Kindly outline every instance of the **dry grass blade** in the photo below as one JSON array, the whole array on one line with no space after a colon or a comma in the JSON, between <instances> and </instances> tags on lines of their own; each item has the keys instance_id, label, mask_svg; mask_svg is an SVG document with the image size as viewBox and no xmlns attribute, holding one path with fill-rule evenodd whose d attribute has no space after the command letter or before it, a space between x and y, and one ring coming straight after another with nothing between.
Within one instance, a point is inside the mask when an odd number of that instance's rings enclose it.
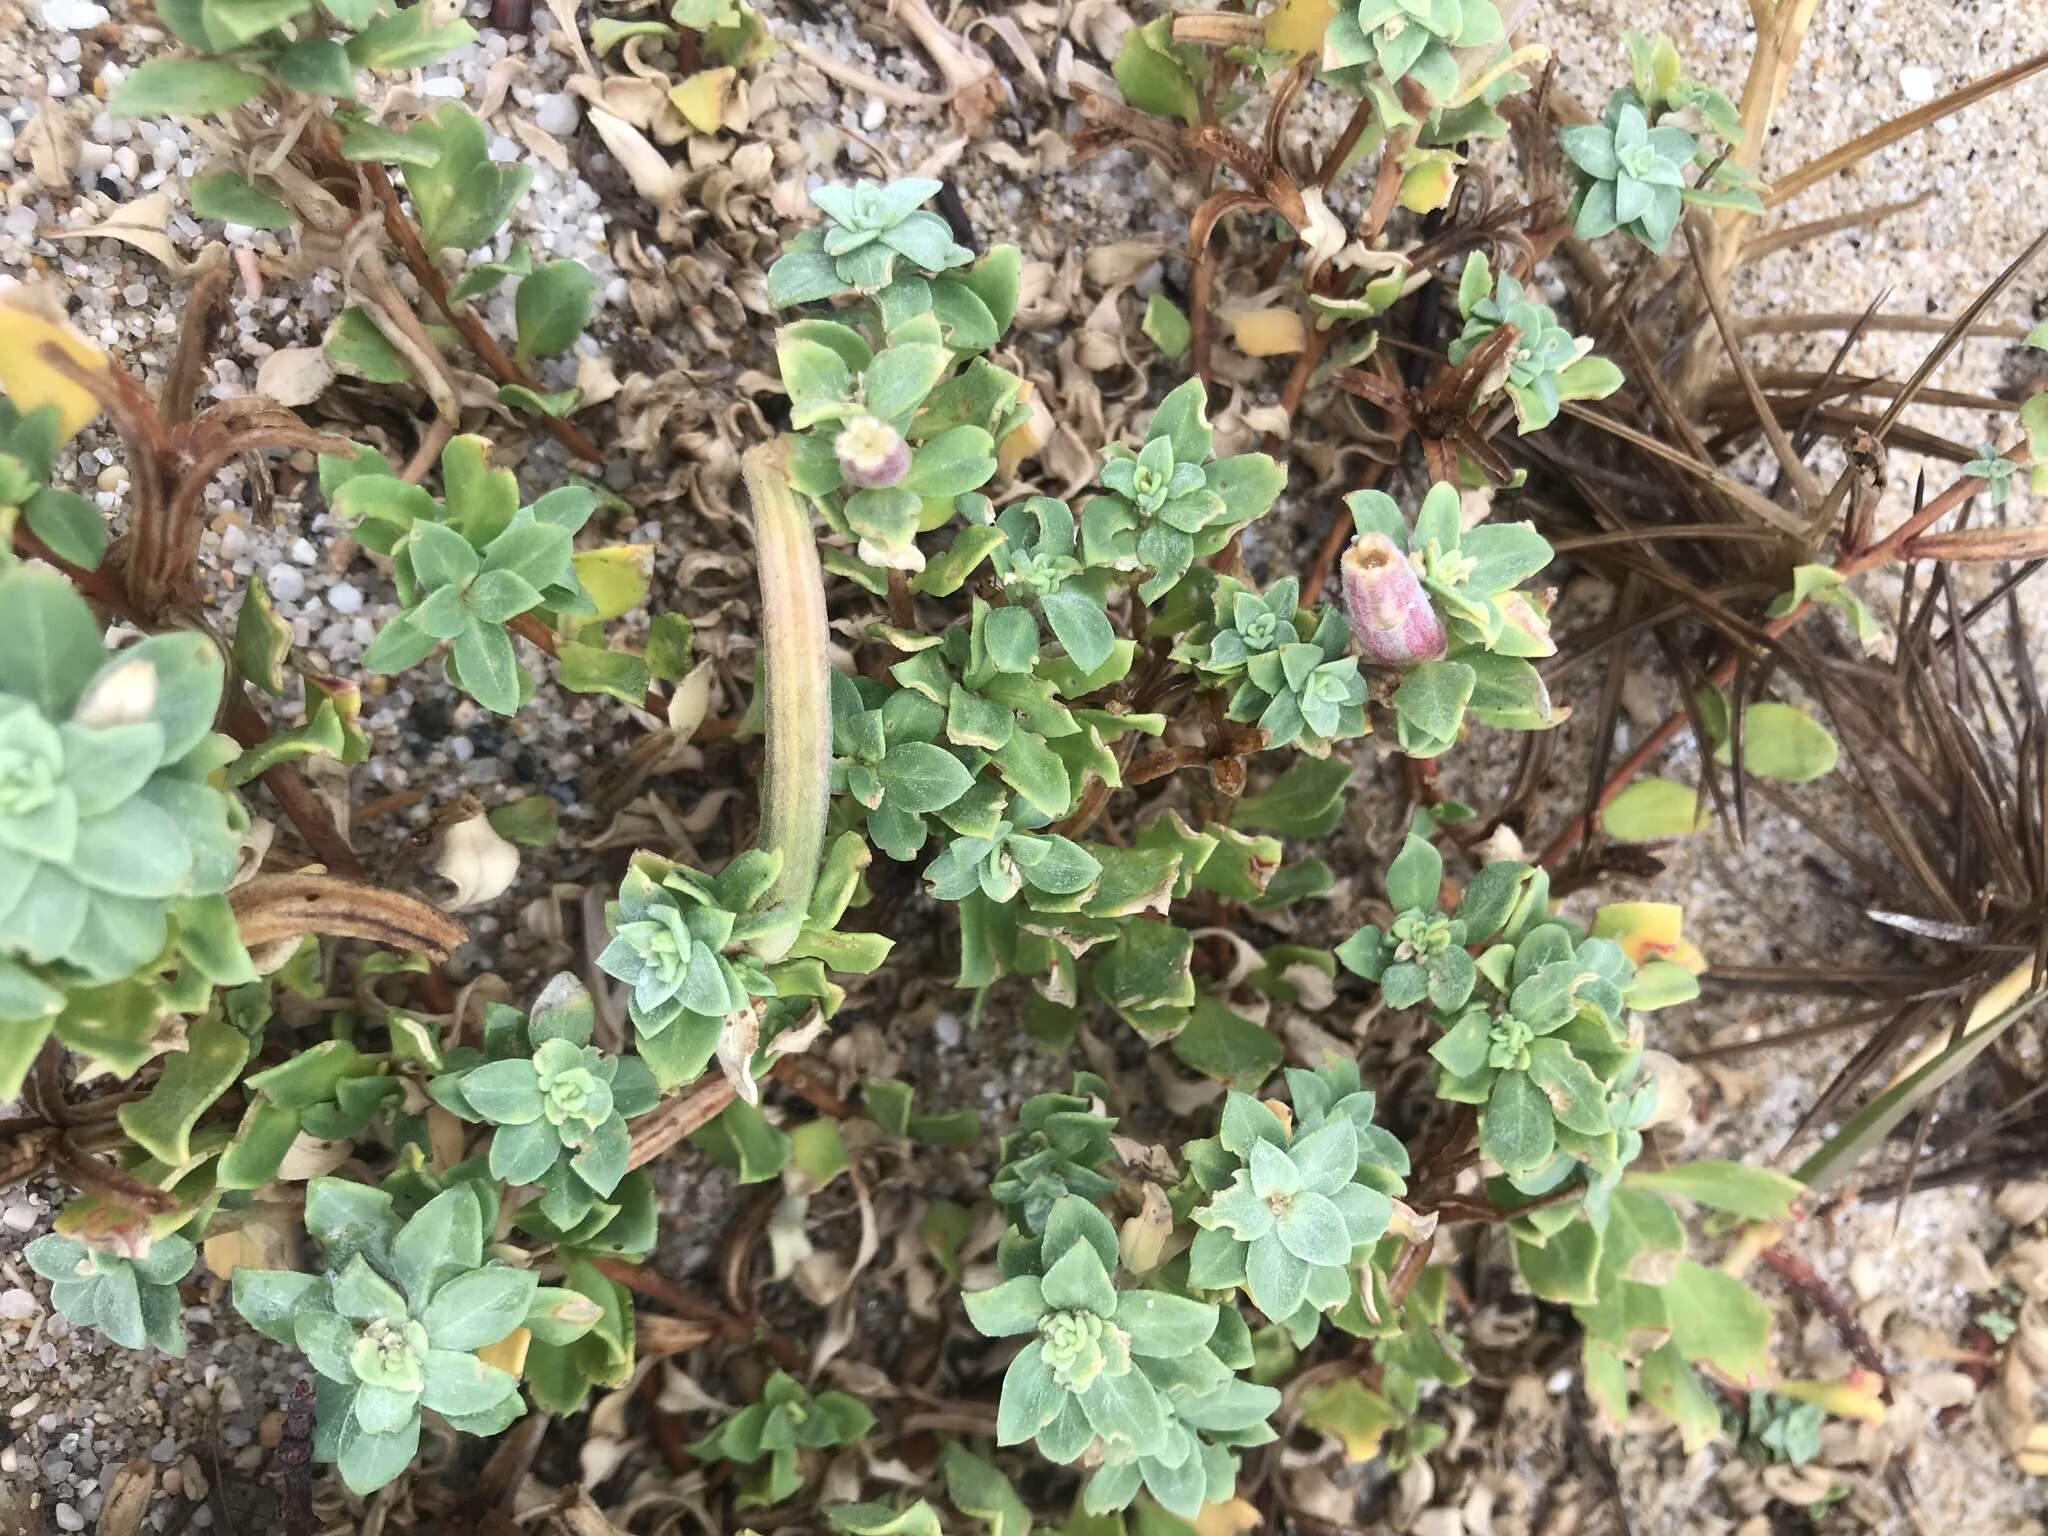
<instances>
[{"instance_id":1,"label":"dry grass blade","mask_svg":"<svg viewBox=\"0 0 2048 1536\"><path fill-rule=\"evenodd\" d=\"M1680 469L1685 475L1709 484L1713 490L1774 529L1797 538L1803 538L1807 526L1801 518L1772 502L1754 489L1723 474L1710 463L1696 459L1601 412L1577 403L1567 403L1562 408L1564 413L1587 422L1616 437L1654 459Z\"/></svg>"},{"instance_id":2,"label":"dry grass blade","mask_svg":"<svg viewBox=\"0 0 2048 1536\"><path fill-rule=\"evenodd\" d=\"M1988 527L1952 530L1920 535L1905 546L1905 554L1908 559L1972 563L2048 558L2048 526L2035 525L2017 528Z\"/></svg>"},{"instance_id":3,"label":"dry grass blade","mask_svg":"<svg viewBox=\"0 0 2048 1536\"><path fill-rule=\"evenodd\" d=\"M1717 283L1707 269L1698 240L1689 223L1680 222L1704 298L1731 363L1755 413L1757 421L1802 507L1811 512L1818 508L1824 496L1818 481L1801 459L1770 406L1740 346Z\"/></svg>"},{"instance_id":4,"label":"dry grass blade","mask_svg":"<svg viewBox=\"0 0 2048 1536\"><path fill-rule=\"evenodd\" d=\"M1935 190L1931 188L1914 197L1897 202L1873 206L1822 219L1794 225L1755 237L1743 243L1738 262L1746 264L1809 241L1850 230L1871 226L1900 213L1916 210L1933 198Z\"/></svg>"},{"instance_id":5,"label":"dry grass blade","mask_svg":"<svg viewBox=\"0 0 2048 1536\"><path fill-rule=\"evenodd\" d=\"M1913 403L1926 381L1965 337L1974 323L2048 243L2048 230L2043 230L1992 282L1987 285L1949 327L1887 409L1875 434L1881 441L1909 404Z\"/></svg>"},{"instance_id":6,"label":"dry grass blade","mask_svg":"<svg viewBox=\"0 0 2048 1536\"><path fill-rule=\"evenodd\" d=\"M1953 318L1940 316L1892 315L1869 315L1863 311L1832 311L1809 313L1771 314L1744 317L1737 322L1738 332L1745 336L1799 334L1817 331L1854 330L1863 327L1880 332L1942 334L1958 323ZM2021 340L2028 334L2028 327L2002 322L1985 322L1972 325L1967 333L1974 338Z\"/></svg>"},{"instance_id":7,"label":"dry grass blade","mask_svg":"<svg viewBox=\"0 0 2048 1536\"><path fill-rule=\"evenodd\" d=\"M1869 396L1893 399L1905 386L1891 379L1794 369L1767 369L1755 374L1756 382L1766 391L1802 390L1802 401L1818 396L1818 403ZM1981 393L1942 389L1922 389L1917 399L1922 405L2007 415L2020 409L2020 402ZM1702 399L1708 410L1726 410L1746 400L1747 392L1739 378L1716 379ZM1784 411L1784 401L1773 401L1781 415Z\"/></svg>"},{"instance_id":8,"label":"dry grass blade","mask_svg":"<svg viewBox=\"0 0 2048 1536\"><path fill-rule=\"evenodd\" d=\"M1772 183L1765 200L1768 206L1777 206L1848 168L1881 149L2034 74L2048 64L2048 54L2041 54L1984 78L1904 114L1820 156Z\"/></svg>"}]
</instances>

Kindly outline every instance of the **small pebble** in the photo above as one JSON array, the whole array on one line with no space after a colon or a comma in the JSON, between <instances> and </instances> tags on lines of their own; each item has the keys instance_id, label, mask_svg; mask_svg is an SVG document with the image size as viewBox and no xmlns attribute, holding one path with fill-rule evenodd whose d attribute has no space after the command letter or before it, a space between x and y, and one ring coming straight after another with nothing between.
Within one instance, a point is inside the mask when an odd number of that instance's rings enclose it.
<instances>
[{"instance_id":1,"label":"small pebble","mask_svg":"<svg viewBox=\"0 0 2048 1536\"><path fill-rule=\"evenodd\" d=\"M8 1204L0 1214L0 1224L12 1231L23 1232L31 1230L37 1221L37 1211L25 1200L16 1200Z\"/></svg>"},{"instance_id":2,"label":"small pebble","mask_svg":"<svg viewBox=\"0 0 2048 1536\"><path fill-rule=\"evenodd\" d=\"M328 606L336 612L343 614L353 614L361 608L364 600L361 591L351 583L345 581L337 583L328 589L325 595Z\"/></svg>"},{"instance_id":3,"label":"small pebble","mask_svg":"<svg viewBox=\"0 0 2048 1536\"><path fill-rule=\"evenodd\" d=\"M33 1293L17 1286L0 1292L0 1319L15 1320L32 1318L38 1315L41 1309Z\"/></svg>"},{"instance_id":4,"label":"small pebble","mask_svg":"<svg viewBox=\"0 0 2048 1536\"><path fill-rule=\"evenodd\" d=\"M262 1416L258 1424L257 1439L264 1448L274 1448L281 1443L284 1416L281 1411L274 1410Z\"/></svg>"},{"instance_id":5,"label":"small pebble","mask_svg":"<svg viewBox=\"0 0 2048 1536\"><path fill-rule=\"evenodd\" d=\"M1933 69L1920 65L1910 65L1901 68L1898 76L1900 92L1906 101L1922 105L1935 99L1938 88L1938 76Z\"/></svg>"},{"instance_id":6,"label":"small pebble","mask_svg":"<svg viewBox=\"0 0 2048 1536\"><path fill-rule=\"evenodd\" d=\"M270 567L265 574L265 582L273 599L278 602L295 603L305 594L305 579L303 574L296 566L280 563Z\"/></svg>"},{"instance_id":7,"label":"small pebble","mask_svg":"<svg viewBox=\"0 0 2048 1536\"><path fill-rule=\"evenodd\" d=\"M82 1531L85 1526L85 1518L68 1502L59 1502L53 1510L56 1523L60 1529L71 1532Z\"/></svg>"},{"instance_id":8,"label":"small pebble","mask_svg":"<svg viewBox=\"0 0 2048 1536\"><path fill-rule=\"evenodd\" d=\"M105 7L90 0L43 0L42 17L47 26L59 31L85 31L107 21L110 15Z\"/></svg>"},{"instance_id":9,"label":"small pebble","mask_svg":"<svg viewBox=\"0 0 2048 1536\"><path fill-rule=\"evenodd\" d=\"M544 93L535 98L535 125L543 132L555 138L565 138L576 130L580 115L575 98L566 93Z\"/></svg>"}]
</instances>

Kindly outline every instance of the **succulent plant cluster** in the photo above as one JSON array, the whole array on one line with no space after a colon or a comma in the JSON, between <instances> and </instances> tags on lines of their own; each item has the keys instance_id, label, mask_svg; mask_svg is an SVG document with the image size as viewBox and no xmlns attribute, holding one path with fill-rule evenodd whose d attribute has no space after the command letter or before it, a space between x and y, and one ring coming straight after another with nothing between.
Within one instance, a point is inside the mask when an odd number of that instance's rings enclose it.
<instances>
[{"instance_id":1,"label":"succulent plant cluster","mask_svg":"<svg viewBox=\"0 0 2048 1536\"><path fill-rule=\"evenodd\" d=\"M307 1186L305 1225L321 1252L321 1272L237 1268L233 1281L234 1306L259 1332L300 1349L318 1375L316 1459L334 1462L350 1489L366 1494L394 1478L417 1452L422 1408L434 1410L460 1431L494 1435L524 1412L516 1374L486 1356L518 1329L556 1345L581 1337L597 1320L597 1309L575 1293L541 1285L536 1272L485 1260L484 1210L469 1187L446 1189L401 1221L390 1194L340 1179L316 1177Z\"/></svg>"},{"instance_id":2,"label":"succulent plant cluster","mask_svg":"<svg viewBox=\"0 0 2048 1536\"><path fill-rule=\"evenodd\" d=\"M591 1045L595 1015L590 996L574 977L563 973L549 982L527 1015L499 1004L486 1009L483 1049L460 1046L443 1057L443 1069L428 1085L435 1101L463 1120L494 1126L488 1157L490 1175L510 1185L539 1186L538 1210L557 1230L573 1230L597 1202L613 1195L627 1171L631 1145L626 1120L653 1110L661 1097L652 1071L639 1056L612 1056Z\"/></svg>"},{"instance_id":3,"label":"succulent plant cluster","mask_svg":"<svg viewBox=\"0 0 2048 1536\"><path fill-rule=\"evenodd\" d=\"M1411 527L1393 499L1372 489L1346 497L1358 533L1339 565L1346 611L1362 651L1401 675L1391 703L1402 751L1419 758L1436 757L1458 743L1467 715L1490 727L1524 731L1548 729L1562 722L1569 710L1558 708L1531 662L1555 653L1544 609L1518 586L1551 563L1552 549L1530 523L1485 523L1466 529L1461 498L1452 486L1439 482L1425 495Z\"/></svg>"},{"instance_id":4,"label":"succulent plant cluster","mask_svg":"<svg viewBox=\"0 0 2048 1536\"><path fill-rule=\"evenodd\" d=\"M1391 1007L1427 1006L1443 1032L1430 1051L1439 1066L1437 1093L1442 1100L1479 1106L1480 1148L1524 1194L1541 1195L1577 1179L1595 1193L1611 1188L1641 1148L1639 1129L1654 1103L1654 1086L1637 1082L1644 1042L1630 1014L1686 1001L1698 992L1692 972L1671 958L1648 958L1640 966L1609 932L1618 925L1596 916L1590 935L1548 912L1546 874L1509 861L1481 869L1451 913L1440 910L1443 864L1435 847L1412 834L1387 872L1387 901L1396 914L1391 925L1363 927L1337 950L1346 968L1376 984Z\"/></svg>"},{"instance_id":5,"label":"succulent plant cluster","mask_svg":"<svg viewBox=\"0 0 2048 1536\"><path fill-rule=\"evenodd\" d=\"M1704 86L1681 78L1676 50L1661 33L1653 43L1632 32L1627 39L1636 81L1612 94L1599 123L1567 126L1559 130L1559 144L1577 187L1569 210L1576 235L1590 240L1621 230L1655 254L1664 255L1687 204L1763 212L1763 204L1753 188L1754 177L1707 142L1710 136L1734 145L1741 135L1734 108L1726 98Z\"/></svg>"},{"instance_id":6,"label":"succulent plant cluster","mask_svg":"<svg viewBox=\"0 0 2048 1536\"><path fill-rule=\"evenodd\" d=\"M1091 1073L1077 1072L1071 1092L1033 1095L1019 1110L1018 1127L1001 1141L1002 1163L990 1186L991 1197L1006 1210L1021 1233L1042 1235L1054 1204L1069 1194L1097 1202L1116 1190L1116 1180L1100 1170L1112 1157L1111 1136L1117 1119L1097 1108L1108 1091L1108 1083Z\"/></svg>"},{"instance_id":7,"label":"succulent plant cluster","mask_svg":"<svg viewBox=\"0 0 2048 1536\"><path fill-rule=\"evenodd\" d=\"M0 1093L12 1094L47 1036L138 1064L159 1017L189 997L202 1004L212 985L235 985L255 978L223 894L234 876L247 814L224 785L224 771L240 749L213 729L225 678L218 650L204 637L190 632L153 636L110 652L85 601L51 571L18 565L0 574L0 607L10 616L0 641L0 1022Z\"/></svg>"},{"instance_id":8,"label":"succulent plant cluster","mask_svg":"<svg viewBox=\"0 0 2048 1536\"><path fill-rule=\"evenodd\" d=\"M1325 67L1344 69L1363 63L1367 56L1389 88L1411 80L1429 101L1439 104L1449 103L1461 89L1462 71L1455 51L1493 49L1505 42L1505 28L1495 0L1346 0L1336 8L1325 39Z\"/></svg>"},{"instance_id":9,"label":"succulent plant cluster","mask_svg":"<svg viewBox=\"0 0 2048 1536\"><path fill-rule=\"evenodd\" d=\"M869 182L818 188L813 196L831 227L802 231L769 269L769 301L779 306L806 304L850 294L873 295L889 289L899 260L934 274L969 265L973 254L958 244L944 218L923 208L940 189L941 182L909 176L882 186ZM930 278L911 278L928 286Z\"/></svg>"},{"instance_id":10,"label":"succulent plant cluster","mask_svg":"<svg viewBox=\"0 0 2048 1536\"><path fill-rule=\"evenodd\" d=\"M1465 324L1448 351L1454 365L1503 327L1513 326L1517 336L1497 388L1505 391L1513 405L1521 433L1528 433L1549 426L1564 403L1605 398L1621 386L1624 377L1611 362L1591 354L1591 339L1573 336L1512 271L1493 274L1483 254L1475 254L1464 265L1457 294L1458 310Z\"/></svg>"},{"instance_id":11,"label":"succulent plant cluster","mask_svg":"<svg viewBox=\"0 0 2048 1536\"><path fill-rule=\"evenodd\" d=\"M857 1442L875 1424L873 1413L856 1399L837 1390L811 1394L793 1377L779 1369L768 1378L758 1401L725 1420L713 1432L687 1447L691 1455L708 1462L730 1461L743 1465L767 1464L740 1494L740 1508L772 1506L788 1498L801 1487L800 1458L803 1452L825 1450Z\"/></svg>"},{"instance_id":12,"label":"succulent plant cluster","mask_svg":"<svg viewBox=\"0 0 2048 1536\"><path fill-rule=\"evenodd\" d=\"M532 692L532 678L519 666L506 624L536 609L559 615L595 612L595 604L580 583L572 557L574 537L597 505L594 492L565 486L524 507L512 472L489 466L489 444L479 437L457 437L443 451L441 467L447 494L442 500L401 479L380 454L361 448L353 459L328 458L323 464L324 487L337 511L354 522L356 535L366 546L392 557L402 611L382 628L363 659L372 670L389 673L407 670L452 641L448 675L464 691L495 713L513 714Z\"/></svg>"},{"instance_id":13,"label":"succulent plant cluster","mask_svg":"<svg viewBox=\"0 0 2048 1536\"><path fill-rule=\"evenodd\" d=\"M1190 1212L1197 1230L1189 1251L1189 1282L1208 1291L1242 1291L1259 1310L1303 1344L1315 1335L1322 1316L1355 1299L1359 1283L1353 1265L1366 1262L1394 1216L1393 1199L1404 1192L1409 1159L1398 1141L1372 1123L1375 1095L1360 1088L1355 1063L1331 1063L1315 1072L1291 1070L1286 1074L1294 1104L1290 1118L1243 1092L1228 1095L1216 1137L1183 1148L1192 1184L1205 1197Z\"/></svg>"},{"instance_id":14,"label":"succulent plant cluster","mask_svg":"<svg viewBox=\"0 0 2048 1536\"><path fill-rule=\"evenodd\" d=\"M134 1350L153 1345L167 1355L181 1358L187 1350L177 1286L193 1267L198 1252L189 1240L173 1234L156 1241L145 1255L133 1258L109 1251L89 1249L85 1244L56 1234L48 1234L27 1245L23 1252L33 1270L51 1282L51 1304L73 1324L94 1328L113 1343Z\"/></svg>"},{"instance_id":15,"label":"succulent plant cluster","mask_svg":"<svg viewBox=\"0 0 2048 1536\"><path fill-rule=\"evenodd\" d=\"M1103 493L1085 502L1080 513L1080 542L1085 566L1142 574L1135 595L1146 604L1161 599L1188 573L1194 560L1218 554L1236 533L1269 510L1284 484L1285 472L1264 452L1213 459L1214 434L1206 419L1206 394L1199 380L1190 380L1169 392L1152 417L1143 446L1135 451L1121 444L1106 445L1099 481Z\"/></svg>"},{"instance_id":16,"label":"succulent plant cluster","mask_svg":"<svg viewBox=\"0 0 2048 1536\"><path fill-rule=\"evenodd\" d=\"M997 1442L1007 1446L1032 1441L1047 1458L1064 1466L1088 1458L1098 1466L1083 1492L1090 1514L1124 1509L1143 1487L1167 1509L1191 1518L1207 1503L1225 1503L1235 1489L1237 1462L1230 1448L1263 1443L1274 1435L1265 1420L1278 1405L1278 1392L1236 1378L1251 1362L1250 1335L1235 1312L1166 1289L1118 1287L1119 1253L1116 1231L1098 1208L1080 1195L1065 1195L1051 1205L1042 1234L1034 1241L1014 1227L1001 1248L1005 1278L991 1288L966 1294L969 1319L988 1338L1029 1337L1006 1369L998 1409Z\"/></svg>"},{"instance_id":17,"label":"succulent plant cluster","mask_svg":"<svg viewBox=\"0 0 2048 1536\"><path fill-rule=\"evenodd\" d=\"M1285 576L1263 594L1229 577L1215 580L1208 600L1214 621L1190 629L1175 654L1209 675L1238 680L1228 703L1226 718L1257 727L1270 749L1294 744L1313 756L1326 756L1334 742L1364 734L1367 686L1350 651L1352 637L1342 612L1330 605L1311 615L1297 606L1298 579Z\"/></svg>"}]
</instances>

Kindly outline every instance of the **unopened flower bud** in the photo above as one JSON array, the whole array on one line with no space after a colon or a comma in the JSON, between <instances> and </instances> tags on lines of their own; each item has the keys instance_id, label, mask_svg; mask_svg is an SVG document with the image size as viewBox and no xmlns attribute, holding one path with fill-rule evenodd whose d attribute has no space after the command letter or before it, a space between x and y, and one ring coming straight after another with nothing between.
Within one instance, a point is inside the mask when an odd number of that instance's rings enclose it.
<instances>
[{"instance_id":1,"label":"unopened flower bud","mask_svg":"<svg viewBox=\"0 0 2048 1536\"><path fill-rule=\"evenodd\" d=\"M912 451L902 435L887 423L873 416L863 415L848 421L835 441L835 451L843 476L854 486L865 489L894 486L909 472Z\"/></svg>"},{"instance_id":2,"label":"unopened flower bud","mask_svg":"<svg viewBox=\"0 0 2048 1536\"><path fill-rule=\"evenodd\" d=\"M1340 562L1343 603L1354 634L1369 658L1384 665L1406 668L1444 656L1448 637L1428 594L1408 560L1385 534L1363 532L1353 541Z\"/></svg>"}]
</instances>

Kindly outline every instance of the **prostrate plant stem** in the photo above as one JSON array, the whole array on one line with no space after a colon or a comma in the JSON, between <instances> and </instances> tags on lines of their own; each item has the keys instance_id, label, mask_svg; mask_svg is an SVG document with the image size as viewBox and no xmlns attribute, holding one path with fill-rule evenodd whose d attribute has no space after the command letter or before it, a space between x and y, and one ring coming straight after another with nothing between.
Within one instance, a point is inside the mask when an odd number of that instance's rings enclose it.
<instances>
[{"instance_id":1,"label":"prostrate plant stem","mask_svg":"<svg viewBox=\"0 0 2048 1536\"><path fill-rule=\"evenodd\" d=\"M758 846L782 860L767 901L805 909L815 885L824 842L832 755L831 668L822 576L809 514L799 506L788 479L788 442L779 438L752 448L742 457L742 476L753 511L760 592L761 676L765 751Z\"/></svg>"}]
</instances>

